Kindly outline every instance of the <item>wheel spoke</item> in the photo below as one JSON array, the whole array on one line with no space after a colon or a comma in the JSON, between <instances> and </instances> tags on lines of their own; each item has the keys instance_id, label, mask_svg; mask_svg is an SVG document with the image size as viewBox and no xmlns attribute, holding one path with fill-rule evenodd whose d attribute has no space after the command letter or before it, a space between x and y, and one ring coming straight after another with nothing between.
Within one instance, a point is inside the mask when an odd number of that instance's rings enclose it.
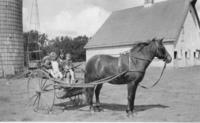
<instances>
[{"instance_id":1,"label":"wheel spoke","mask_svg":"<svg viewBox=\"0 0 200 123\"><path fill-rule=\"evenodd\" d=\"M40 99L41 96L38 97L37 109L39 109Z\"/></svg>"},{"instance_id":2,"label":"wheel spoke","mask_svg":"<svg viewBox=\"0 0 200 123\"><path fill-rule=\"evenodd\" d=\"M43 90L47 81L46 79L42 86L42 90Z\"/></svg>"},{"instance_id":3,"label":"wheel spoke","mask_svg":"<svg viewBox=\"0 0 200 123\"><path fill-rule=\"evenodd\" d=\"M42 89L42 85L43 87L42 82L43 80L41 78L39 81L39 87L41 91Z\"/></svg>"},{"instance_id":4,"label":"wheel spoke","mask_svg":"<svg viewBox=\"0 0 200 123\"><path fill-rule=\"evenodd\" d=\"M31 101L35 96L39 96L36 94L34 95L31 97L30 98Z\"/></svg>"},{"instance_id":5,"label":"wheel spoke","mask_svg":"<svg viewBox=\"0 0 200 123\"><path fill-rule=\"evenodd\" d=\"M47 91L47 92L55 89L51 88L53 89L46 89L52 86L54 85L52 84L48 84L50 85L46 85L43 89L43 91Z\"/></svg>"},{"instance_id":6,"label":"wheel spoke","mask_svg":"<svg viewBox=\"0 0 200 123\"><path fill-rule=\"evenodd\" d=\"M38 94L33 104L33 106L34 106L39 97L39 96Z\"/></svg>"}]
</instances>

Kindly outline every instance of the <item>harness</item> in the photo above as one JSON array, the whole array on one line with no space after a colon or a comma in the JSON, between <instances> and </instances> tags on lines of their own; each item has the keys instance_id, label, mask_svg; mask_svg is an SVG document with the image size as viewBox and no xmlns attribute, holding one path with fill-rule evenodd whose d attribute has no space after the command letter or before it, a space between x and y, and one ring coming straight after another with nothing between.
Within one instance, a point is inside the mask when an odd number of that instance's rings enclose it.
<instances>
[{"instance_id":1,"label":"harness","mask_svg":"<svg viewBox=\"0 0 200 123\"><path fill-rule=\"evenodd\" d=\"M125 54L128 55L128 60L129 70L126 72L134 72L145 73L145 69L144 71L136 70L131 69L132 64L131 63L133 62L132 58L143 61L149 62L149 63L153 60L144 58L133 56L135 55L131 55L130 51L129 53ZM141 87L145 89L149 89L152 88L157 85L159 81L160 81L162 77L167 64L166 61L164 65L161 73L160 76L156 82L154 82L154 83L151 87L147 87L140 84L138 85ZM119 59L118 65L119 64L121 64ZM121 56L118 58L121 59Z\"/></svg>"}]
</instances>

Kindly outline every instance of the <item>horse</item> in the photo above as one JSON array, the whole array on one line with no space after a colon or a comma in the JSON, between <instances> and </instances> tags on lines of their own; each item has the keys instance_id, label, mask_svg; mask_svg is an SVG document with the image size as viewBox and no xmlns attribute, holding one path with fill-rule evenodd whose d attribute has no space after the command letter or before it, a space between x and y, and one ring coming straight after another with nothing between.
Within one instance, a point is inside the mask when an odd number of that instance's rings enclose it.
<instances>
[{"instance_id":1,"label":"horse","mask_svg":"<svg viewBox=\"0 0 200 123\"><path fill-rule=\"evenodd\" d=\"M127 114L133 114L134 112L134 104L136 92L137 88L139 84L143 79L147 68L152 61L155 57L162 60L166 63L170 63L172 60L172 58L166 49L163 44L163 37L162 39L158 39L154 38L154 39L146 41L147 42L141 42L134 45L133 46L129 52L125 54L118 57L114 57L109 55L96 55L89 59L87 63L86 62L85 73L85 83L89 83L95 81L100 80L104 78L118 74L123 72L124 71L128 71L124 73L124 74L117 78L108 82L108 83L113 84L127 84L128 96L127 101L128 99L128 102L126 110ZM85 91L86 100L89 105L90 109L90 110L99 111L101 110L100 103L99 95L103 84L98 84L96 87L92 88L86 88ZM93 105L93 96L95 92L96 101L96 105Z\"/></svg>"}]
</instances>

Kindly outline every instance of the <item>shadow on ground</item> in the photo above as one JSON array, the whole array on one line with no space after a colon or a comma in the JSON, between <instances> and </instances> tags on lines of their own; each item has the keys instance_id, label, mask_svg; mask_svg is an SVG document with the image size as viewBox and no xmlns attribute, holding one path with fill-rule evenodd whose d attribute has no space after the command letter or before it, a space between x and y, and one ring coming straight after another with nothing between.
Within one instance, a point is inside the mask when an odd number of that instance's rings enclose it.
<instances>
[{"instance_id":1,"label":"shadow on ground","mask_svg":"<svg viewBox=\"0 0 200 123\"><path fill-rule=\"evenodd\" d=\"M102 103L101 105L102 109L104 109L114 111L125 111L127 106L125 105L120 104L108 103ZM152 104L150 105L136 105L135 107L135 111L137 112L144 111L155 108L169 108L169 106L167 106L159 104ZM59 106L64 107L64 110L78 110L82 108L88 106L85 104L75 105L69 104L72 102L66 102L64 103L56 104L56 106ZM88 109L89 111L89 106ZM80 110L83 111L85 110Z\"/></svg>"},{"instance_id":2,"label":"shadow on ground","mask_svg":"<svg viewBox=\"0 0 200 123\"><path fill-rule=\"evenodd\" d=\"M135 107L135 111L138 112L147 110L155 108L169 108L169 106L167 106L159 104L153 104L151 105L136 105ZM116 111L125 111L127 106L125 105L117 104L113 104L103 103L102 106L103 109L111 110Z\"/></svg>"}]
</instances>

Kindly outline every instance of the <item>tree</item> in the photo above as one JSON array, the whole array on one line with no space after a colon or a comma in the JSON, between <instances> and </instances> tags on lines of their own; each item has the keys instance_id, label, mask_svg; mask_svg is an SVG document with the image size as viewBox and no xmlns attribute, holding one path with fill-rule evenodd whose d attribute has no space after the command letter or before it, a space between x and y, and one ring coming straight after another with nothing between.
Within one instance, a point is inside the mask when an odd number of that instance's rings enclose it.
<instances>
[{"instance_id":1,"label":"tree","mask_svg":"<svg viewBox=\"0 0 200 123\"><path fill-rule=\"evenodd\" d=\"M74 37L72 44L73 47L72 52L72 56L74 56L73 59L74 57L74 61L80 61L78 62L82 61L85 61L86 59L86 49L85 51L84 47L88 41L90 39L88 37L84 36L79 36L75 38Z\"/></svg>"},{"instance_id":2,"label":"tree","mask_svg":"<svg viewBox=\"0 0 200 123\"><path fill-rule=\"evenodd\" d=\"M38 45L41 47L44 47L45 43L48 39L48 36L44 33L41 34L37 31L32 30L28 32L24 32L23 34L25 47L27 50L27 44L28 42L31 43L35 42L39 44ZM31 46L30 49L32 48Z\"/></svg>"},{"instance_id":3,"label":"tree","mask_svg":"<svg viewBox=\"0 0 200 123\"><path fill-rule=\"evenodd\" d=\"M72 55L72 59L74 62L78 62L85 61L86 57L86 52L84 48L84 47L88 41L90 39L86 36L78 36L74 38L73 39L67 36L63 36L61 37L57 37L54 39L52 39L54 43L55 44L45 47L44 52L47 53L54 51L55 52L58 54L61 49L65 52L63 53L71 53Z\"/></svg>"},{"instance_id":4,"label":"tree","mask_svg":"<svg viewBox=\"0 0 200 123\"><path fill-rule=\"evenodd\" d=\"M72 59L74 62L78 62L85 61L86 57L86 52L84 48L89 39L87 36L78 36L74 38L72 38L68 36L63 36L55 37L54 39L48 40L48 38L46 34L44 33L41 34L36 31L30 31L28 32L24 32L23 37L24 35L24 44L25 54L27 54L27 45L28 41L30 42L34 42L36 41L38 45L39 44L41 51L42 49L41 57L43 57L52 51L57 53L57 55L62 48L65 54L66 53L71 53L72 55ZM38 48L31 44L31 46L29 43L29 51L32 51L38 49ZM45 43L48 41L54 43L46 46ZM27 59L26 56L28 55L25 55L25 59Z\"/></svg>"}]
</instances>

